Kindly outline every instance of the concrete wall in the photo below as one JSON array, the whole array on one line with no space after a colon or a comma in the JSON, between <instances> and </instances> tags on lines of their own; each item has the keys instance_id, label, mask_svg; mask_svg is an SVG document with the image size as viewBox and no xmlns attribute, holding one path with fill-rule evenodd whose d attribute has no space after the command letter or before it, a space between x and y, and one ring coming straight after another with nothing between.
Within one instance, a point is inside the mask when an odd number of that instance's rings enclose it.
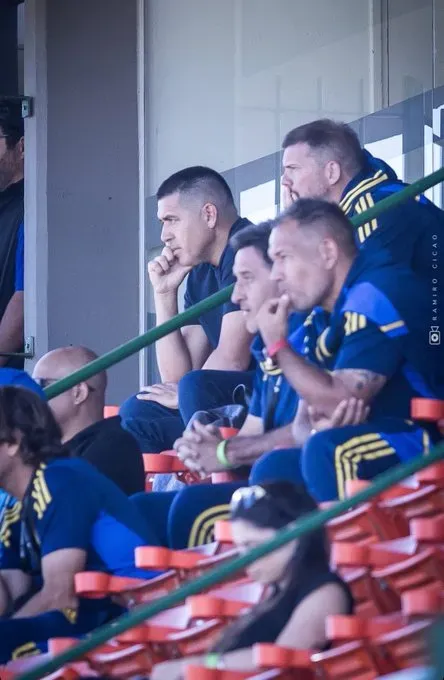
<instances>
[{"instance_id":1,"label":"concrete wall","mask_svg":"<svg viewBox=\"0 0 444 680\"><path fill-rule=\"evenodd\" d=\"M30 289L35 282L41 296L47 295L47 342L41 343L37 315L28 314L27 334L36 334L39 351L69 344L85 344L101 354L138 334L139 277L138 272L139 237L138 220L137 30L136 0L30 0L29 5L39 22L38 36L42 53L38 67L46 79L47 95L36 85L37 117L29 124L30 142L35 142L33 127L45 126L47 137L47 154L38 167L43 174L47 163L47 226L43 217L36 224L31 210L27 227L30 245L39 249L47 238L47 272L42 257L33 281L28 278ZM138 387L138 359L137 355L114 368L110 372L109 402L120 401ZM39 192L38 201L44 201L45 193ZM30 156L36 150L31 143ZM41 108L43 97L47 110Z\"/></svg>"}]
</instances>

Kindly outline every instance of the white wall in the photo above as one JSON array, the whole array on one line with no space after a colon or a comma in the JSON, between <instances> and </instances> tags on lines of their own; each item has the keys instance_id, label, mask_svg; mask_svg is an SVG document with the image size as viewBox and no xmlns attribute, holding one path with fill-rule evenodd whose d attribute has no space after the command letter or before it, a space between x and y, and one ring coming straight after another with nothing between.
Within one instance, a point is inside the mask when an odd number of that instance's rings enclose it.
<instances>
[{"instance_id":1,"label":"white wall","mask_svg":"<svg viewBox=\"0 0 444 680\"><path fill-rule=\"evenodd\" d=\"M152 195L163 179L178 168L197 163L212 165L219 170L226 170L274 152L279 148L283 133L301 122L324 114L349 121L373 111L375 83L372 73L374 57L370 48L374 37L371 15L372 0L310 0L218 0L147 0L147 52L146 57L148 176L147 191ZM376 91L381 85L376 77Z\"/></svg>"}]
</instances>

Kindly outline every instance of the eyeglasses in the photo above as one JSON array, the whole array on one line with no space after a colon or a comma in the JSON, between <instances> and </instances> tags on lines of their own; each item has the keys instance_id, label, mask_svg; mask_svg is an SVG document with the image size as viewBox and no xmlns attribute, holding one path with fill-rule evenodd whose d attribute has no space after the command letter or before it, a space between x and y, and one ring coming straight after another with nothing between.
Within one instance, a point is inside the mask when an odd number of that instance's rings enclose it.
<instances>
[{"instance_id":1,"label":"eyeglasses","mask_svg":"<svg viewBox=\"0 0 444 680\"><path fill-rule=\"evenodd\" d=\"M48 386L57 382L61 379L59 378L55 379L47 378L41 378L37 377L33 379L42 389L46 389ZM95 390L96 389L87 383L83 383L87 386L89 392L94 392Z\"/></svg>"},{"instance_id":2,"label":"eyeglasses","mask_svg":"<svg viewBox=\"0 0 444 680\"><path fill-rule=\"evenodd\" d=\"M250 509L261 499L267 496L266 490L262 487L258 485L248 487L243 487L235 491L232 496L230 506L230 512L235 513L241 506L246 510Z\"/></svg>"}]
</instances>

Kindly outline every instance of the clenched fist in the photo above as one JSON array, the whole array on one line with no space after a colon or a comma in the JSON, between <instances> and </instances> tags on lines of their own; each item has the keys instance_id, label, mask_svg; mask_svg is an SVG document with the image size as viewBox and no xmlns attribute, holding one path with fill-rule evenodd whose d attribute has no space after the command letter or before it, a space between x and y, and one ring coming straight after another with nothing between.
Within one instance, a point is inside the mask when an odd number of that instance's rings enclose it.
<instances>
[{"instance_id":1,"label":"clenched fist","mask_svg":"<svg viewBox=\"0 0 444 680\"><path fill-rule=\"evenodd\" d=\"M148 275L153 288L156 294L163 294L176 292L185 277L191 270L192 266L184 266L180 264L170 248L165 246L160 255L148 263Z\"/></svg>"}]
</instances>

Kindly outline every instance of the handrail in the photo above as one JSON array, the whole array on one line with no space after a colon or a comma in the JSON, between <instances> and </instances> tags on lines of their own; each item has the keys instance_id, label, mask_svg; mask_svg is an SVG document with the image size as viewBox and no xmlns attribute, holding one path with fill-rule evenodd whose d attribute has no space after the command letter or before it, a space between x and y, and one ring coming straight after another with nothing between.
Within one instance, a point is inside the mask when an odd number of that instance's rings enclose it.
<instances>
[{"instance_id":1,"label":"handrail","mask_svg":"<svg viewBox=\"0 0 444 680\"><path fill-rule=\"evenodd\" d=\"M135 338L130 340L93 361L68 376L45 388L46 398L51 399L68 390L80 382L84 381L116 364L181 327L188 322L197 318L204 313L211 310L227 301L231 294L233 285L221 290L164 323ZM444 181L444 167L413 183L402 190L389 196L377 203L365 212L355 216L351 220L352 224L357 227L371 221L387 210L405 201L422 193L431 187Z\"/></svg>"},{"instance_id":2,"label":"handrail","mask_svg":"<svg viewBox=\"0 0 444 680\"><path fill-rule=\"evenodd\" d=\"M97 629L87 638L37 667L19 676L19 680L37 680L69 663L74 661L105 642L161 612L184 601L188 597L196 594L225 580L234 573L243 569L256 560L309 532L317 529L356 505L369 501L386 489L430 465L444 459L444 442L441 442L428 454L397 466L378 476L371 485L349 498L343 500L325 510L312 512L303 519L293 523L279 532L273 539L222 565L183 585L178 589L150 603L138 607L116 620Z\"/></svg>"}]
</instances>

